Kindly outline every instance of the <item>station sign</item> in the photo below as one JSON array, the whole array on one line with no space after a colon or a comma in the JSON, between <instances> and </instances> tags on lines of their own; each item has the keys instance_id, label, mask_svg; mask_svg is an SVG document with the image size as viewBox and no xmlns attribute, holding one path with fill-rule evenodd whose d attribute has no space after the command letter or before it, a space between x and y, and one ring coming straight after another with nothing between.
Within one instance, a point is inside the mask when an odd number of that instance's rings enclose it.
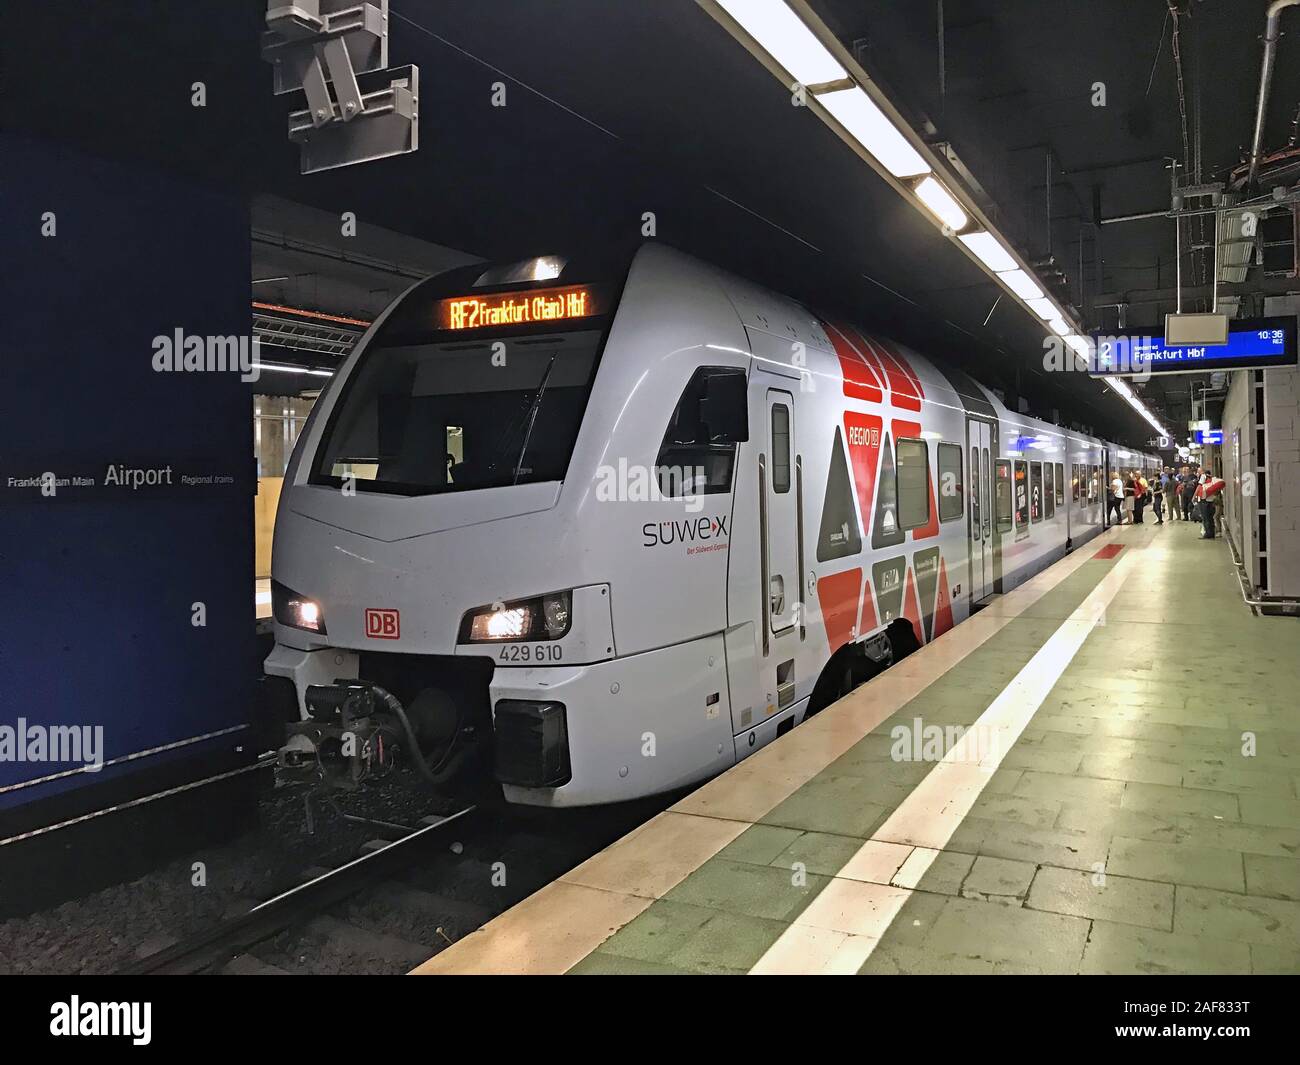
<instances>
[{"instance_id":1,"label":"station sign","mask_svg":"<svg viewBox=\"0 0 1300 1065\"><path fill-rule=\"evenodd\" d=\"M589 286L577 285L560 288L538 289L456 297L440 300L436 306L436 328L448 331L466 331L487 328L505 328L530 325L544 325L560 321L593 317L601 313L595 293Z\"/></svg>"},{"instance_id":2,"label":"station sign","mask_svg":"<svg viewBox=\"0 0 1300 1065\"><path fill-rule=\"evenodd\" d=\"M1293 315L1230 321L1227 342L1221 345L1192 344L1170 345L1160 336L1092 334L1096 349L1089 372L1094 377L1121 377L1150 374L1157 375L1207 372L1216 370L1289 366L1297 364L1297 318Z\"/></svg>"},{"instance_id":3,"label":"station sign","mask_svg":"<svg viewBox=\"0 0 1300 1065\"><path fill-rule=\"evenodd\" d=\"M1223 441L1223 433L1222 429L1197 429L1194 434L1195 440L1197 444L1206 445L1222 445Z\"/></svg>"},{"instance_id":4,"label":"station sign","mask_svg":"<svg viewBox=\"0 0 1300 1065\"><path fill-rule=\"evenodd\" d=\"M61 455L10 457L0 460L0 504L140 500L250 496L255 490L252 464L183 456L114 456L102 458Z\"/></svg>"}]
</instances>

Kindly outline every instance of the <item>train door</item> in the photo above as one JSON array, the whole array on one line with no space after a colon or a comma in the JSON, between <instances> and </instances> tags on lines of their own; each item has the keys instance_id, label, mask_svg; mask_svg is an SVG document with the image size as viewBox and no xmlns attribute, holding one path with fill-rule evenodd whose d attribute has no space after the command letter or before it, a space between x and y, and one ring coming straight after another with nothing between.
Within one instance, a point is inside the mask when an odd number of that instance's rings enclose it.
<instances>
[{"instance_id":1,"label":"train door","mask_svg":"<svg viewBox=\"0 0 1300 1065\"><path fill-rule=\"evenodd\" d=\"M970 601L975 604L987 597L994 589L993 500L992 496L991 467L992 428L989 423L973 419L967 419L967 430L970 494L970 507L968 523L968 536L970 567Z\"/></svg>"},{"instance_id":2,"label":"train door","mask_svg":"<svg viewBox=\"0 0 1300 1065\"><path fill-rule=\"evenodd\" d=\"M1110 524L1110 516L1111 510L1110 501L1112 489L1111 482L1113 475L1110 460L1110 453L1109 448L1102 448L1102 455L1103 459L1102 466L1101 501L1102 505L1102 529L1108 528Z\"/></svg>"},{"instance_id":3,"label":"train door","mask_svg":"<svg viewBox=\"0 0 1300 1065\"><path fill-rule=\"evenodd\" d=\"M774 694L775 712L793 703L795 688L795 665L799 627L803 624L801 595L802 549L799 501L802 491L796 454L793 392L780 388L766 387L760 461L760 556L762 607L762 688ZM754 375L760 382L764 375Z\"/></svg>"}]
</instances>

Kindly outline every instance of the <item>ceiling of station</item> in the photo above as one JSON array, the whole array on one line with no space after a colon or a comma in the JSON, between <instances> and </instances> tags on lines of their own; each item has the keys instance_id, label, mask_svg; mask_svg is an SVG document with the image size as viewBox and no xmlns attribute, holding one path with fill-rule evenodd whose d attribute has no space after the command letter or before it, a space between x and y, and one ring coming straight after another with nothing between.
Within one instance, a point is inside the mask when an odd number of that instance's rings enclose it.
<instances>
[{"instance_id":1,"label":"ceiling of station","mask_svg":"<svg viewBox=\"0 0 1300 1065\"><path fill-rule=\"evenodd\" d=\"M1175 225L1168 217L1119 220L1169 210L1173 163L1185 182L1231 184L1251 145L1267 0L924 0L903 4L880 0L810 0L814 8L919 128L932 127L931 140L951 144L987 194L997 223L1047 279L1059 270L1058 295L1075 305L1089 329L1163 335L1164 314L1177 309ZM1300 12L1299 8L1284 15L1280 42L1263 140L1265 152L1296 144L1300 102ZM1183 222L1183 310L1211 310L1213 221L1204 217ZM1190 413L1189 390L1204 380L1182 375L1144 385L1150 403L1180 425ZM1264 313L1247 299L1240 314ZM1294 271L1289 280L1271 288L1295 287ZM1260 288L1257 269L1249 287Z\"/></svg>"},{"instance_id":2,"label":"ceiling of station","mask_svg":"<svg viewBox=\"0 0 1300 1065\"><path fill-rule=\"evenodd\" d=\"M441 254L501 258L637 244L646 211L654 213L658 237L831 312L845 314L951 361L1012 396L1022 395L1036 413L1142 443L1150 430L1125 404L1083 375L1043 373L1042 327L1025 311L1001 304L992 282L789 94L694 1L391 0L390 64L421 67L421 147L415 154L303 177L285 131L290 99L274 97L258 48L264 0L192 0L182 5L123 0L86 19L80 3L14 0L31 32L1 41L7 89L0 101L7 128L229 187L254 203L253 278L290 277L254 285L255 298L365 318ZM1172 224L1166 220L1095 226L1098 185L1102 218L1168 207L1166 156L1182 154L1180 113L1165 0L946 0L942 92L936 3L816 0L812 4L909 114L929 117L936 138L950 141L986 193L995 218L1032 260L1053 256L1088 324L1110 326L1097 293L1172 285ZM1181 19L1184 60L1196 31L1208 75L1198 83L1203 171L1208 175L1235 164L1249 135L1264 3L1186 0L1193 13ZM362 224L411 241L330 261L313 226L352 210ZM1285 140L1296 102L1296 59L1280 63L1267 144ZM286 201L326 213L313 221L281 205L279 225L258 222L257 211ZM50 68L96 71L93 92L82 79L49 79ZM1055 165L1050 236L1046 220L1048 149ZM1107 108L1092 108L1089 93L1098 80L1107 84ZM205 83L206 107L191 106L192 85ZM493 106L496 84L506 88L506 107Z\"/></svg>"}]
</instances>

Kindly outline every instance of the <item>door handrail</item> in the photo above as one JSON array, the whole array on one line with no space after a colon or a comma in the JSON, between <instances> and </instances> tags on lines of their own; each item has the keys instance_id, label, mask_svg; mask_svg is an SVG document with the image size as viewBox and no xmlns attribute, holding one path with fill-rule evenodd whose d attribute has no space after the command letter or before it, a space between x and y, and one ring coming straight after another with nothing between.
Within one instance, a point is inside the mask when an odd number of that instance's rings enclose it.
<instances>
[{"instance_id":1,"label":"door handrail","mask_svg":"<svg viewBox=\"0 0 1300 1065\"><path fill-rule=\"evenodd\" d=\"M769 653L770 611L769 594L770 571L769 548L766 465L765 455L760 453L758 457L758 477L761 549L760 553L761 575L760 597L762 602L762 651L765 658Z\"/></svg>"},{"instance_id":2,"label":"door handrail","mask_svg":"<svg viewBox=\"0 0 1300 1065\"><path fill-rule=\"evenodd\" d=\"M795 461L797 525L797 559L798 573L797 594L795 604L798 611L800 639L803 642L806 638L805 604L805 581L804 570L805 564L803 494L803 472L801 455L796 452Z\"/></svg>"}]
</instances>

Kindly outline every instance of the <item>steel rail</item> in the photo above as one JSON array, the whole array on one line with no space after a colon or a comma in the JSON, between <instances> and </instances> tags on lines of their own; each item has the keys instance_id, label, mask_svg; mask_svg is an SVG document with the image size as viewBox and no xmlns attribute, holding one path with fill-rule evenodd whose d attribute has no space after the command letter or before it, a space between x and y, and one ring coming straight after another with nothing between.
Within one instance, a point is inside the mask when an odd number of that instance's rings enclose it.
<instances>
[{"instance_id":1,"label":"steel rail","mask_svg":"<svg viewBox=\"0 0 1300 1065\"><path fill-rule=\"evenodd\" d=\"M203 972L225 964L235 956L390 876L396 870L407 866L447 826L467 816L477 808L471 805L388 844L263 902L242 915L222 921L199 934L121 969L123 975L185 975Z\"/></svg>"}]
</instances>

